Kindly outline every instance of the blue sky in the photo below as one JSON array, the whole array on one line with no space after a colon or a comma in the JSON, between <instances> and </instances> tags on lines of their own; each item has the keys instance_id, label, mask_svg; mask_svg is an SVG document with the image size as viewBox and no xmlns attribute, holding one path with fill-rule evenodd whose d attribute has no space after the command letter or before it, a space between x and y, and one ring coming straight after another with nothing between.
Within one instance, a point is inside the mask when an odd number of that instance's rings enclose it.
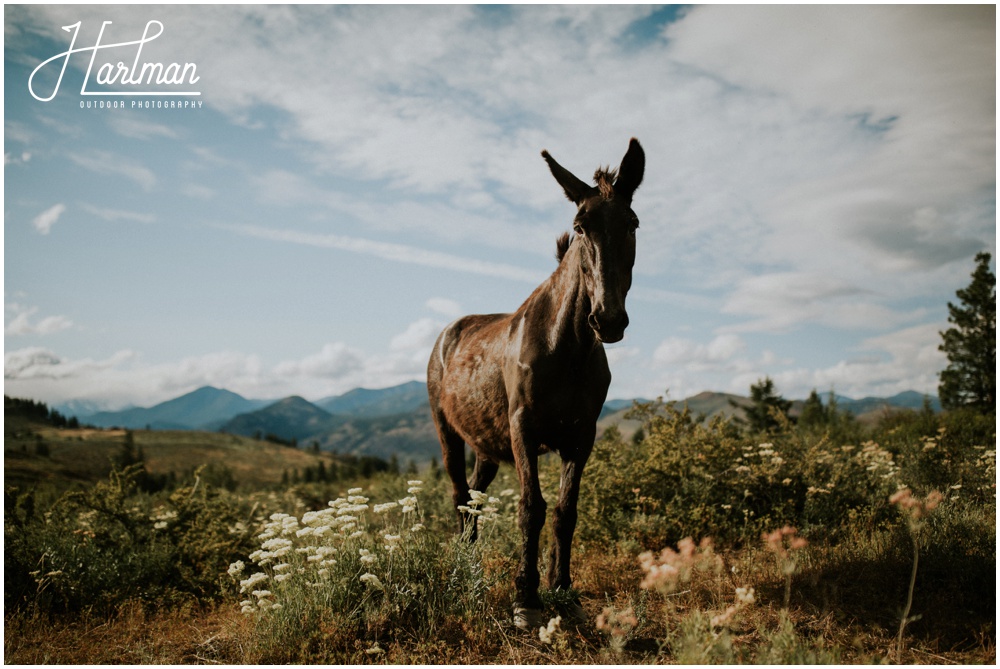
<instances>
[{"instance_id":1,"label":"blue sky","mask_svg":"<svg viewBox=\"0 0 1000 669\"><path fill-rule=\"evenodd\" d=\"M804 397L812 389L857 397L911 390L934 393L945 359L937 349L955 291L967 285L977 251L995 252L995 7L864 6L597 6L495 7L5 6L4 194L5 393L58 403L80 399L104 407L153 404L210 383L258 399L299 394L309 399L423 378L429 349L442 326L460 314L512 311L554 267L555 238L570 227L574 212L538 154L543 148L584 180L600 165L617 165L634 135L647 153L646 177L633 202L641 224L626 340L610 347L613 397L686 397L706 389L747 394L750 384L768 374L786 397ZM133 99L182 102L194 96L112 96L141 86L99 86L95 76L103 62L134 62L135 46L100 51L87 88L105 94L81 96L91 52L72 54L57 94L45 103L30 95L27 79L40 63L68 49L72 34L60 28L81 21L76 47L94 46L102 21L110 21L101 44L139 40L150 19L163 24L162 35L142 46L141 63L196 63L199 109L132 109ZM52 93L61 59L33 79L38 98ZM118 99L125 109L80 108Z\"/></svg>"}]
</instances>

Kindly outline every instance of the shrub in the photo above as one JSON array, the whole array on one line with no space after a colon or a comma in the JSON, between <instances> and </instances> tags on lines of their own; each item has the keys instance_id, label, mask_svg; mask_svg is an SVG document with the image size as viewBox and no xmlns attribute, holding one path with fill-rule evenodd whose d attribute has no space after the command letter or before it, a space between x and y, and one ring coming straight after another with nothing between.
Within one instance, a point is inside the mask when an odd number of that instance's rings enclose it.
<instances>
[{"instance_id":1,"label":"shrub","mask_svg":"<svg viewBox=\"0 0 1000 669\"><path fill-rule=\"evenodd\" d=\"M32 605L50 612L90 610L109 612L124 601L137 600L155 606L196 597L201 599L221 596L220 577L230 560L246 552L249 537L241 525L250 514L237 500L206 484L176 490L169 498L159 499L140 493L137 486L142 466L132 466L123 470L113 469L108 479L85 490L67 493L42 515L29 508L29 496L8 491L8 499L15 498L15 504L5 504L5 604L9 609Z\"/></svg>"},{"instance_id":2,"label":"shrub","mask_svg":"<svg viewBox=\"0 0 1000 669\"><path fill-rule=\"evenodd\" d=\"M249 555L259 572L240 561L232 564L228 573L239 582L242 611L256 620L252 641L260 662L302 661L302 648L327 660L358 660L385 652L383 645L403 634L415 641L428 642L438 639L444 628L458 620L470 620L487 614L508 616L512 606L510 584L514 560L497 555L495 546L514 540L515 529L510 516L501 510L511 505L507 495L497 497L475 494L470 507L482 526L475 544L457 535L442 543L441 536L428 533L418 494L424 489L421 481L410 481L406 497L373 505L358 487L319 510L306 512L300 517L284 513L273 513L257 537L260 548Z\"/></svg>"}]
</instances>

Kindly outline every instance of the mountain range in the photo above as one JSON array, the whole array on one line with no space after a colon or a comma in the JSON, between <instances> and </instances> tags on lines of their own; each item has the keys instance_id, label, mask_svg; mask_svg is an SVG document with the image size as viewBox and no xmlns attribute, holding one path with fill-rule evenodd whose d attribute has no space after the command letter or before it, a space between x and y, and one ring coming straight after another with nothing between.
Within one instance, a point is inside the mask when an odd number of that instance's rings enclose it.
<instances>
[{"instance_id":1,"label":"mountain range","mask_svg":"<svg viewBox=\"0 0 1000 669\"><path fill-rule=\"evenodd\" d=\"M314 402L295 396L277 400L251 400L224 389L205 387L148 408L135 407L119 411L77 416L81 422L100 427L119 427L132 429L217 431L252 437L271 436L340 453L425 462L439 455L440 449L429 411L425 384L415 381L384 389L354 389L342 395L324 398ZM860 416L889 408L920 409L925 395L910 391L887 398L868 397L858 400L840 396L835 397L839 409ZM740 410L732 404L749 405L749 398L724 393L704 392L681 401L697 416L733 415ZM605 405L598 428L621 422L635 400L610 400ZM794 416L803 406L801 400L794 402L791 412ZM941 410L937 398L931 397L932 409Z\"/></svg>"}]
</instances>

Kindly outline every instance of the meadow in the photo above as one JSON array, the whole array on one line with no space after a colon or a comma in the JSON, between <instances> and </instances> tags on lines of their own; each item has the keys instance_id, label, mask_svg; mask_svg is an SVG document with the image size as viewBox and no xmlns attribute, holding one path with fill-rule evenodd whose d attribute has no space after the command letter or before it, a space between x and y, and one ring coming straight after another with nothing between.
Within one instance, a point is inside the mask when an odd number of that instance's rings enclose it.
<instances>
[{"instance_id":1,"label":"meadow","mask_svg":"<svg viewBox=\"0 0 1000 669\"><path fill-rule=\"evenodd\" d=\"M641 428L627 438L610 428L599 440L585 474L573 560L574 592L543 591L547 626L521 632L511 622L513 579L521 539L515 521L519 489L508 466L474 504L481 527L475 544L456 536L449 484L436 466L409 473L356 471L335 481L280 484L276 463L265 481L247 465L253 444L235 441L226 457L186 452L186 463L204 462L155 493L143 489L143 476L167 466L146 433L133 436L148 458L124 468L108 467L94 483L63 485L58 494L26 480L5 490L5 663L459 663L463 664L830 663L995 663L996 515L995 416L964 411L887 413L875 426L863 426L840 414L808 427L784 421L768 433L754 433L728 419L700 420L682 407L643 405L632 411ZM46 433L50 460L65 443L86 438L121 447L123 434ZM557 460L545 459L541 482L548 500L558 487ZM576 596L589 617L579 624L561 618L561 609ZM21 436L48 428L21 425ZM285 448L288 457L320 457Z\"/></svg>"}]
</instances>

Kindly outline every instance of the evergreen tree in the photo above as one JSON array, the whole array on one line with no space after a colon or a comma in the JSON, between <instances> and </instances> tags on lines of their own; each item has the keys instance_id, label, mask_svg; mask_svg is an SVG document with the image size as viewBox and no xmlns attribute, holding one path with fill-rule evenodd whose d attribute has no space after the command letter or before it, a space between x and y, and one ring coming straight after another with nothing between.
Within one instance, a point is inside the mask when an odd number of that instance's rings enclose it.
<instances>
[{"instance_id":1,"label":"evergreen tree","mask_svg":"<svg viewBox=\"0 0 1000 669\"><path fill-rule=\"evenodd\" d=\"M115 466L120 469L124 469L129 466L137 464L144 464L144 457L140 449L137 453L133 432L129 430L127 430L122 445L118 453L112 457L112 461Z\"/></svg>"},{"instance_id":2,"label":"evergreen tree","mask_svg":"<svg viewBox=\"0 0 1000 669\"><path fill-rule=\"evenodd\" d=\"M804 428L812 428L824 426L829 422L829 416L827 410L824 406L816 390L813 389L804 404L799 420L799 425Z\"/></svg>"},{"instance_id":3,"label":"evergreen tree","mask_svg":"<svg viewBox=\"0 0 1000 669\"><path fill-rule=\"evenodd\" d=\"M743 408L746 418L742 421L754 432L766 432L779 427L780 423L778 417L782 415L787 418L792 402L785 399L775 392L773 381L768 376L750 387L752 405Z\"/></svg>"},{"instance_id":4,"label":"evergreen tree","mask_svg":"<svg viewBox=\"0 0 1000 669\"><path fill-rule=\"evenodd\" d=\"M940 334L944 341L938 348L947 355L950 364L941 372L938 393L942 405L946 410L969 406L984 413L995 412L996 368L995 276L989 269L991 254L983 252L976 255L977 267L971 276L973 280L967 288L958 290L956 294L961 302L959 306L948 302L949 322L955 326Z\"/></svg>"}]
</instances>

